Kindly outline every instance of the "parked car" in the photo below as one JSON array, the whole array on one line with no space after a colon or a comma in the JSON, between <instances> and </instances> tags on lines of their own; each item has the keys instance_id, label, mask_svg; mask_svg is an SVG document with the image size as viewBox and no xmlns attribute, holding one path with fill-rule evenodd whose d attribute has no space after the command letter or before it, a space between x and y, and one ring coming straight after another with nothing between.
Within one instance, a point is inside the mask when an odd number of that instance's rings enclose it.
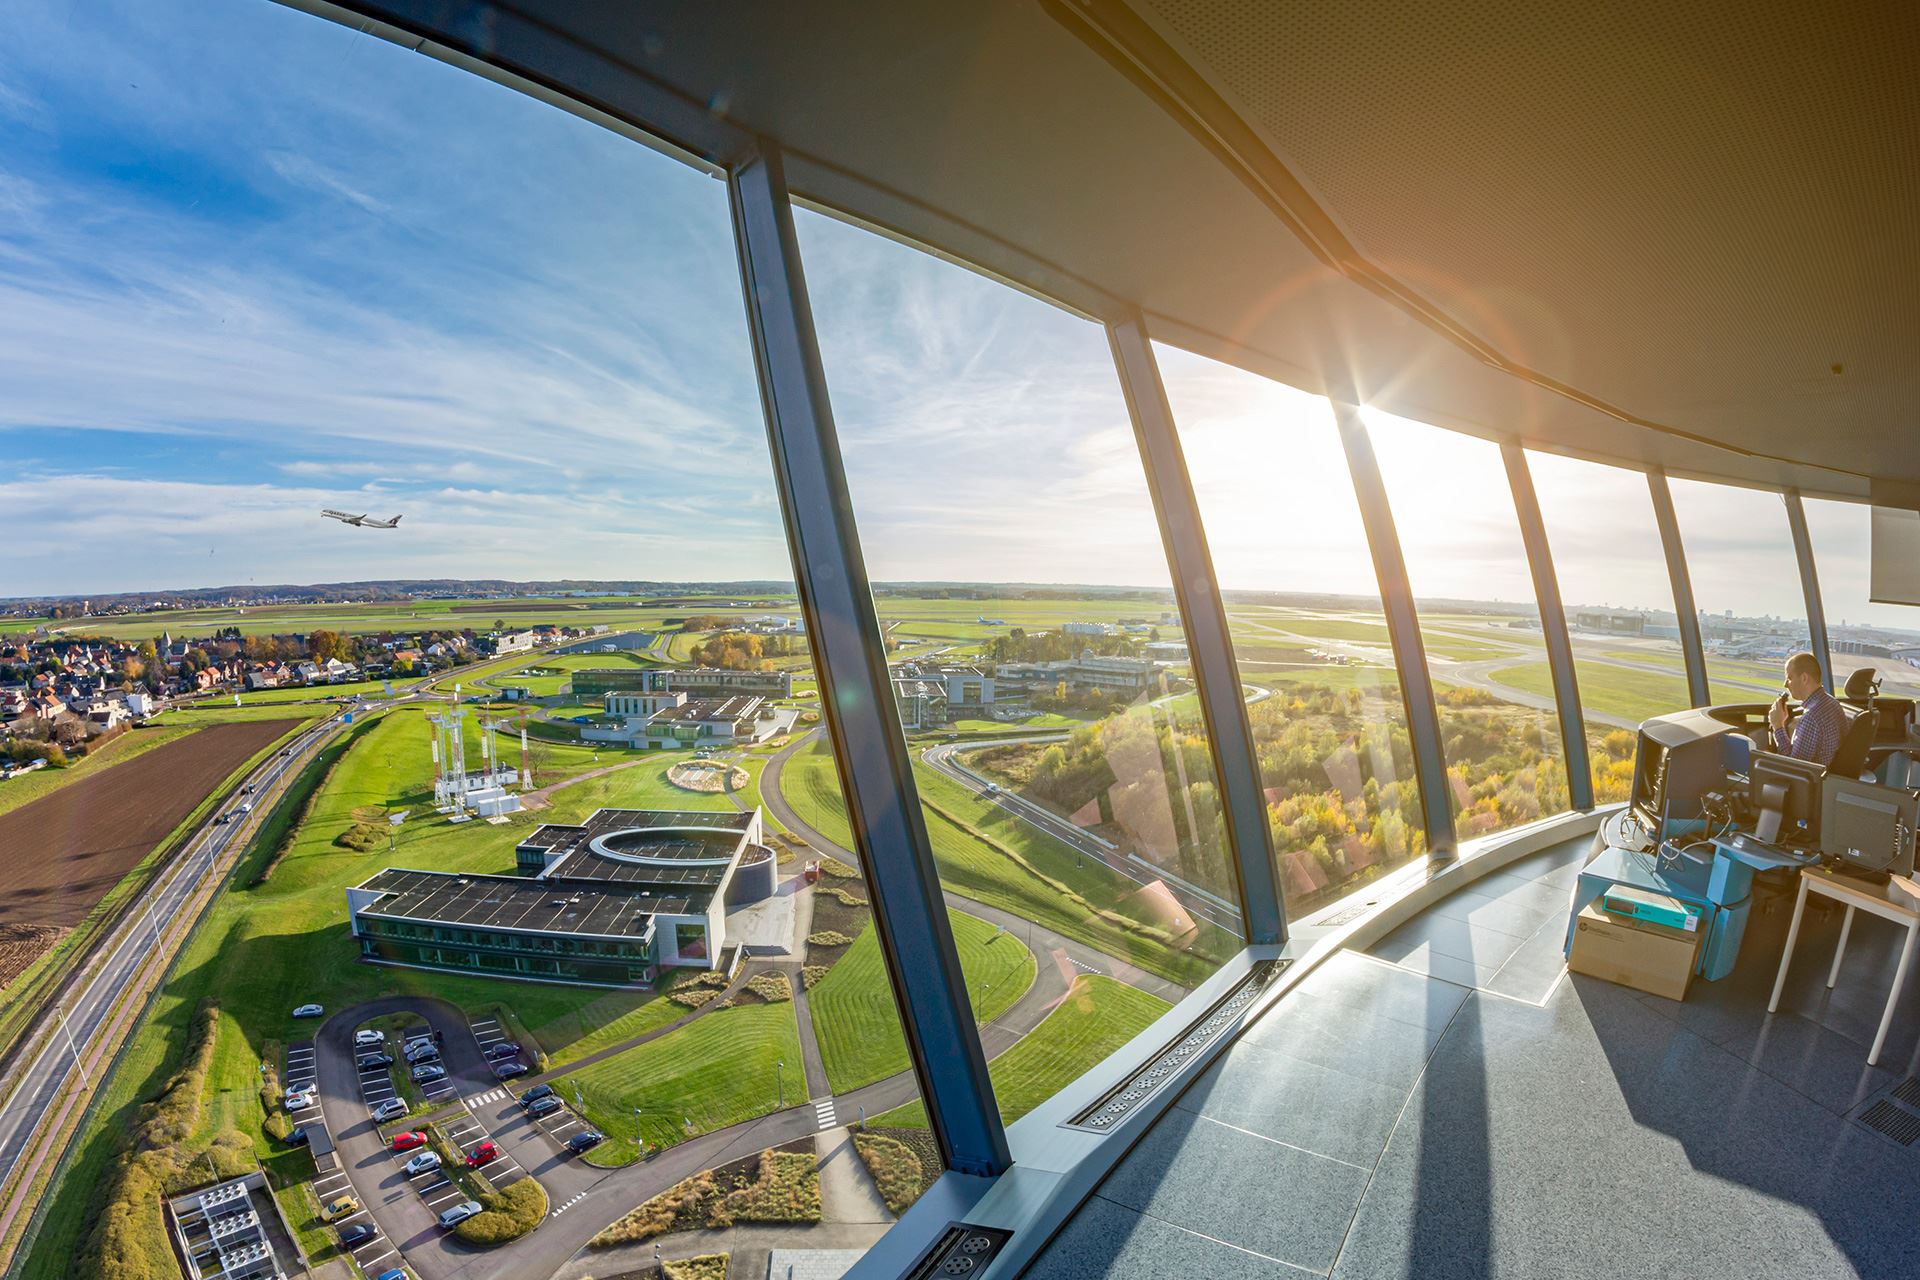
<instances>
[{"instance_id":1,"label":"parked car","mask_svg":"<svg viewBox=\"0 0 1920 1280\"><path fill-rule=\"evenodd\" d=\"M529 1089L517 1099L523 1107L529 1107L534 1103L553 1095L555 1091L550 1084L538 1084Z\"/></svg>"},{"instance_id":2,"label":"parked car","mask_svg":"<svg viewBox=\"0 0 1920 1280\"><path fill-rule=\"evenodd\" d=\"M287 1136L286 1143L291 1146L298 1146L308 1144L309 1136L305 1127L301 1126L292 1129Z\"/></svg>"},{"instance_id":3,"label":"parked car","mask_svg":"<svg viewBox=\"0 0 1920 1280\"><path fill-rule=\"evenodd\" d=\"M354 1043L356 1048L375 1047L383 1045L384 1037L382 1032L369 1028L364 1028L357 1031L354 1036Z\"/></svg>"},{"instance_id":4,"label":"parked car","mask_svg":"<svg viewBox=\"0 0 1920 1280\"><path fill-rule=\"evenodd\" d=\"M517 1043L509 1042L502 1042L490 1046L486 1051L486 1056L491 1059L499 1059L519 1056L520 1047Z\"/></svg>"},{"instance_id":5,"label":"parked car","mask_svg":"<svg viewBox=\"0 0 1920 1280\"><path fill-rule=\"evenodd\" d=\"M493 1067L493 1072L497 1079L504 1080L516 1077L527 1073L528 1069L526 1065L518 1061L504 1061L496 1063Z\"/></svg>"},{"instance_id":6,"label":"parked car","mask_svg":"<svg viewBox=\"0 0 1920 1280\"><path fill-rule=\"evenodd\" d=\"M404 1151L423 1146L428 1142L425 1133L418 1131L396 1133L391 1141L391 1149L396 1152Z\"/></svg>"},{"instance_id":7,"label":"parked car","mask_svg":"<svg viewBox=\"0 0 1920 1280\"><path fill-rule=\"evenodd\" d=\"M381 1102L373 1108L372 1116L376 1123L383 1123L388 1120L404 1115L409 1110L406 1103L397 1098L390 1098Z\"/></svg>"},{"instance_id":8,"label":"parked car","mask_svg":"<svg viewBox=\"0 0 1920 1280\"><path fill-rule=\"evenodd\" d=\"M407 1045L404 1050L405 1056L409 1062L418 1062L440 1057L439 1050L431 1041L416 1041Z\"/></svg>"},{"instance_id":9,"label":"parked car","mask_svg":"<svg viewBox=\"0 0 1920 1280\"><path fill-rule=\"evenodd\" d=\"M297 1018L310 1018L319 1017L324 1014L324 1007L317 1003L307 1003L299 1006L293 1010L292 1017Z\"/></svg>"},{"instance_id":10,"label":"parked car","mask_svg":"<svg viewBox=\"0 0 1920 1280\"><path fill-rule=\"evenodd\" d=\"M497 1144L489 1139L478 1144L466 1158L466 1163L469 1168L477 1168L492 1162L498 1158L500 1154Z\"/></svg>"},{"instance_id":11,"label":"parked car","mask_svg":"<svg viewBox=\"0 0 1920 1280\"><path fill-rule=\"evenodd\" d=\"M380 1274L375 1280L409 1280L408 1274L404 1268L394 1267Z\"/></svg>"},{"instance_id":12,"label":"parked car","mask_svg":"<svg viewBox=\"0 0 1920 1280\"><path fill-rule=\"evenodd\" d=\"M364 1054L358 1057L357 1066L363 1070L367 1070L391 1066L395 1060L390 1053L382 1053Z\"/></svg>"},{"instance_id":13,"label":"parked car","mask_svg":"<svg viewBox=\"0 0 1920 1280\"><path fill-rule=\"evenodd\" d=\"M309 1086L288 1091L285 1095L283 1100L285 1109L290 1113L300 1111L312 1106L315 1100L315 1090Z\"/></svg>"},{"instance_id":14,"label":"parked car","mask_svg":"<svg viewBox=\"0 0 1920 1280\"><path fill-rule=\"evenodd\" d=\"M440 1226L449 1229L461 1222L480 1213L483 1207L476 1201L467 1200L453 1206L440 1214L438 1220Z\"/></svg>"},{"instance_id":15,"label":"parked car","mask_svg":"<svg viewBox=\"0 0 1920 1280\"><path fill-rule=\"evenodd\" d=\"M536 1119L543 1117L561 1109L564 1104L557 1096L549 1095L536 1100L526 1108L528 1115Z\"/></svg>"},{"instance_id":16,"label":"parked car","mask_svg":"<svg viewBox=\"0 0 1920 1280\"><path fill-rule=\"evenodd\" d=\"M360 1223L340 1231L339 1241L341 1248L350 1249L376 1237L378 1233L377 1228L370 1223Z\"/></svg>"},{"instance_id":17,"label":"parked car","mask_svg":"<svg viewBox=\"0 0 1920 1280\"><path fill-rule=\"evenodd\" d=\"M332 1222L359 1212L361 1204L353 1194L343 1194L328 1202L322 1209L322 1216L325 1221Z\"/></svg>"},{"instance_id":18,"label":"parked car","mask_svg":"<svg viewBox=\"0 0 1920 1280\"><path fill-rule=\"evenodd\" d=\"M570 1136L567 1140L566 1144L570 1151L576 1154L581 1153L597 1145L604 1140L604 1134L594 1130L583 1130Z\"/></svg>"},{"instance_id":19,"label":"parked car","mask_svg":"<svg viewBox=\"0 0 1920 1280\"><path fill-rule=\"evenodd\" d=\"M415 1083L426 1083L440 1080L445 1078L447 1073L443 1067L433 1063L423 1063L414 1067L411 1072L411 1077Z\"/></svg>"},{"instance_id":20,"label":"parked car","mask_svg":"<svg viewBox=\"0 0 1920 1280\"><path fill-rule=\"evenodd\" d=\"M438 1169L441 1164L441 1158L437 1153L430 1151L422 1151L407 1161L403 1167L404 1174L411 1176Z\"/></svg>"}]
</instances>

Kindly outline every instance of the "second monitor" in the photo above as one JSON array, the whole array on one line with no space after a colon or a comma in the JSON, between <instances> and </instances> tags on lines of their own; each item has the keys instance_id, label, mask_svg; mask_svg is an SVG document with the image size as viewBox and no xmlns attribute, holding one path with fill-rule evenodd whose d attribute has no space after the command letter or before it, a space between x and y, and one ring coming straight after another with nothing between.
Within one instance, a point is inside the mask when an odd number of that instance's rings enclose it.
<instances>
[{"instance_id":1,"label":"second monitor","mask_svg":"<svg viewBox=\"0 0 1920 1280\"><path fill-rule=\"evenodd\" d=\"M1826 771L1823 765L1771 752L1754 752L1748 768L1749 795L1756 817L1756 832L1764 841L1792 846L1817 847L1820 839L1821 788Z\"/></svg>"}]
</instances>

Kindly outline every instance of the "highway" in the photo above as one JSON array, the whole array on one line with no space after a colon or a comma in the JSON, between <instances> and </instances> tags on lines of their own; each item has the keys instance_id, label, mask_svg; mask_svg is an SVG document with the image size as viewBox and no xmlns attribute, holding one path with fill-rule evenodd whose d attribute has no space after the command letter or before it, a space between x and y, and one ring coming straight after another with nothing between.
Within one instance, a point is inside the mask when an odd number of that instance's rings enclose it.
<instances>
[{"instance_id":1,"label":"highway","mask_svg":"<svg viewBox=\"0 0 1920 1280\"><path fill-rule=\"evenodd\" d=\"M39 1028L38 1043L22 1045L27 1065L17 1073L0 1118L0 1187L7 1187L18 1171L30 1178L35 1170L21 1166L83 1056L91 1057L94 1039L108 1024L118 1002L148 958L164 947L163 934L192 907L197 892L230 851L236 854L272 807L274 789L297 772L339 726L337 715L307 729L248 775L256 807L248 822L216 822L217 817L237 808L237 796L224 803L187 842L112 934L103 940L77 997L69 996L62 1006L63 1018ZM0 1239L31 1202L23 1187L11 1190L0 1224ZM182 947L191 930L184 929L168 942ZM97 1071L112 1059L109 1051L89 1071Z\"/></svg>"}]
</instances>

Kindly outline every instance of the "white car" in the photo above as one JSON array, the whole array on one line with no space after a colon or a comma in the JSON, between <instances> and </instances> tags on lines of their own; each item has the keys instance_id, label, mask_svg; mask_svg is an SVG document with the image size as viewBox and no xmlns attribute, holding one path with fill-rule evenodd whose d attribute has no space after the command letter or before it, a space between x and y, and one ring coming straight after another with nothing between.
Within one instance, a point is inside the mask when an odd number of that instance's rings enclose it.
<instances>
[{"instance_id":1,"label":"white car","mask_svg":"<svg viewBox=\"0 0 1920 1280\"><path fill-rule=\"evenodd\" d=\"M476 1201L466 1200L446 1210L439 1215L438 1222L444 1228L451 1228L463 1221L482 1212L482 1206Z\"/></svg>"},{"instance_id":2,"label":"white car","mask_svg":"<svg viewBox=\"0 0 1920 1280\"><path fill-rule=\"evenodd\" d=\"M425 1151L418 1154L404 1164L403 1170L409 1177L439 1168L442 1162L439 1155L431 1151Z\"/></svg>"},{"instance_id":3,"label":"white car","mask_svg":"<svg viewBox=\"0 0 1920 1280\"><path fill-rule=\"evenodd\" d=\"M315 1091L310 1086L289 1091L285 1094L284 1101L285 1108L289 1113L304 1110L313 1105L315 1098Z\"/></svg>"},{"instance_id":4,"label":"white car","mask_svg":"<svg viewBox=\"0 0 1920 1280\"><path fill-rule=\"evenodd\" d=\"M383 1101L373 1108L372 1115L376 1122L383 1123L388 1120L406 1114L408 1110L407 1104L397 1098L390 1098Z\"/></svg>"},{"instance_id":5,"label":"white car","mask_svg":"<svg viewBox=\"0 0 1920 1280\"><path fill-rule=\"evenodd\" d=\"M354 1042L356 1048L381 1046L384 1042L384 1037L381 1032L371 1029L361 1029L355 1033Z\"/></svg>"},{"instance_id":6,"label":"white car","mask_svg":"<svg viewBox=\"0 0 1920 1280\"><path fill-rule=\"evenodd\" d=\"M308 1003L296 1007L291 1014L295 1018L310 1018L319 1017L324 1014L324 1007L317 1003Z\"/></svg>"}]
</instances>

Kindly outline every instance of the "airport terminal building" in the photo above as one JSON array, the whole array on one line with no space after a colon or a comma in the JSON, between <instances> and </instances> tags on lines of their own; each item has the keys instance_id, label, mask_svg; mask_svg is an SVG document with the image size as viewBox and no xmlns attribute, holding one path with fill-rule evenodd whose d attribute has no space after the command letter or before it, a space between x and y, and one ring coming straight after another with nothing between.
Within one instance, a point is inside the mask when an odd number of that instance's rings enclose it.
<instances>
[{"instance_id":1,"label":"airport terminal building","mask_svg":"<svg viewBox=\"0 0 1920 1280\"><path fill-rule=\"evenodd\" d=\"M600 809L578 825L542 824L516 847L516 874L459 874L388 868L347 891L352 936L369 962L612 987L651 984L662 967L717 967L726 944L725 910L771 895L776 883L774 853L763 844L761 813Z\"/></svg>"}]
</instances>

